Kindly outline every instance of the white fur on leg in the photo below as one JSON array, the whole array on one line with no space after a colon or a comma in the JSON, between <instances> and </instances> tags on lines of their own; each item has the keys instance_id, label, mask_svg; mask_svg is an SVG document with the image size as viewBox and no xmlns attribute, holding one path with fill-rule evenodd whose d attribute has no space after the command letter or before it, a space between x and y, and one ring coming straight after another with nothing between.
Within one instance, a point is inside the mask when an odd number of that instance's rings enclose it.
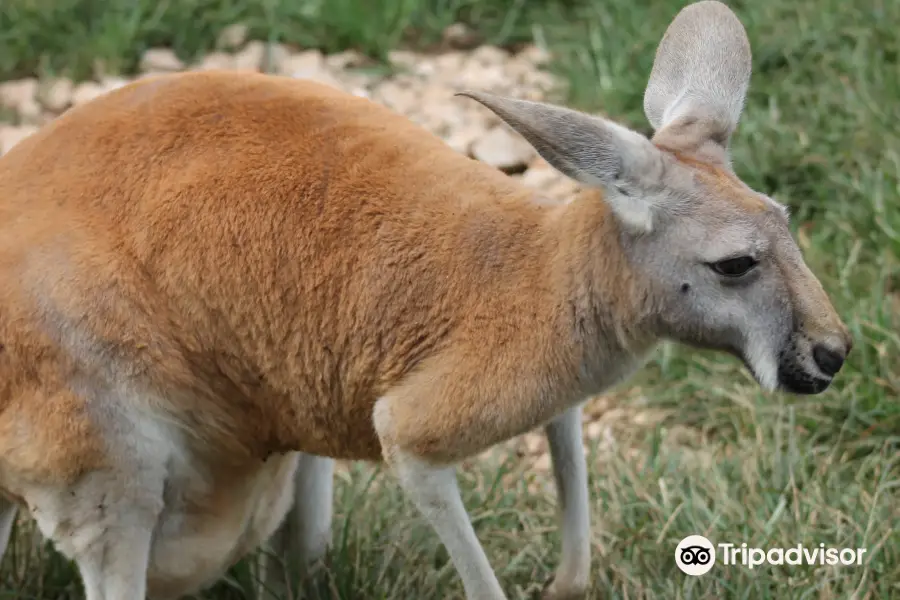
<instances>
[{"instance_id":1,"label":"white fur on leg","mask_svg":"<svg viewBox=\"0 0 900 600\"><path fill-rule=\"evenodd\" d=\"M590 520L587 469L582 440L582 412L580 406L570 409L547 425L545 429L549 444L561 513L562 558L553 580L544 597L556 600L573 600L585 597L589 578L590 560Z\"/></svg>"},{"instance_id":2,"label":"white fur on leg","mask_svg":"<svg viewBox=\"0 0 900 600\"><path fill-rule=\"evenodd\" d=\"M30 488L26 496L37 524L44 536L52 540L59 551L77 564L87 600L144 600L147 589L147 574L154 528L163 506L164 469L146 461L136 469L129 471L114 470L90 473L73 486L66 488Z\"/></svg>"},{"instance_id":3,"label":"white fur on leg","mask_svg":"<svg viewBox=\"0 0 900 600\"><path fill-rule=\"evenodd\" d=\"M17 512L17 505L1 497L0 498L0 559L1 561L8 546L13 526Z\"/></svg>"},{"instance_id":4,"label":"white fur on leg","mask_svg":"<svg viewBox=\"0 0 900 600\"><path fill-rule=\"evenodd\" d=\"M292 482L294 489L294 503L279 528L270 538L266 552L262 554L263 588L261 598L267 598L274 594L281 596L288 589L293 588L293 576L305 577L307 568L326 556L331 540L331 523L333 511L333 483L334 461L328 458L300 453Z\"/></svg>"},{"instance_id":5,"label":"white fur on leg","mask_svg":"<svg viewBox=\"0 0 900 600\"><path fill-rule=\"evenodd\" d=\"M142 523L138 520L125 519L126 522L112 529L97 543L92 552L81 555L76 559L82 578L86 600L144 600L146 596L146 572L152 538L152 527Z\"/></svg>"},{"instance_id":6,"label":"white fur on leg","mask_svg":"<svg viewBox=\"0 0 900 600\"><path fill-rule=\"evenodd\" d=\"M461 498L454 468L433 466L412 455L396 450L393 454L392 466L404 491L438 534L463 582L467 600L507 600L485 553L476 536Z\"/></svg>"}]
</instances>

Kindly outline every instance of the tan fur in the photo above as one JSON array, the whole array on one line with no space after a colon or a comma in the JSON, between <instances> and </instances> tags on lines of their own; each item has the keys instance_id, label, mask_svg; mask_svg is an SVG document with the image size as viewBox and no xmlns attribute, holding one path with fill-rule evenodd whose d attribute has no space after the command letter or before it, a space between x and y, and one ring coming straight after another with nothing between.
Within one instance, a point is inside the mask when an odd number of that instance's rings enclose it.
<instances>
[{"instance_id":1,"label":"tan fur","mask_svg":"<svg viewBox=\"0 0 900 600\"><path fill-rule=\"evenodd\" d=\"M192 448L214 469L233 473L274 453L292 450L350 459L380 459L382 450L371 419L374 402L390 389L398 396L423 384L430 392L395 404L396 444L436 461L458 460L546 421L564 409L568 393L553 404L538 388L546 384L578 394L577 374L556 368L590 349L568 339L590 340L597 308L624 331L639 325L644 292L621 260L605 206L597 200L547 207L502 173L459 155L412 123L376 105L315 84L264 76L200 73L146 79L69 112L14 149L0 163L0 255L2 262L0 449L4 488L26 481L63 485L104 466L102 433L90 414L98 408L76 391L79 379L115 380L127 375L130 385L148 391L136 409L162 415L186 433ZM581 289L579 282L598 273L621 284L608 291Z\"/></svg>"},{"instance_id":2,"label":"tan fur","mask_svg":"<svg viewBox=\"0 0 900 600\"><path fill-rule=\"evenodd\" d=\"M759 213L775 208L763 200L758 193L752 190L737 177L727 166L716 159L699 153L691 143L682 141L687 146L675 145L657 142L657 147L673 156L679 163L689 168L697 176L701 183L709 192L709 197L715 201L739 206L743 210L749 213ZM678 140L669 140L669 143L679 144ZM684 148L693 151L688 153Z\"/></svg>"},{"instance_id":3,"label":"tan fur","mask_svg":"<svg viewBox=\"0 0 900 600\"><path fill-rule=\"evenodd\" d=\"M739 60L724 77L714 71L688 82L699 99L706 79L722 82L727 103L680 103L676 125L662 121L679 89L661 68L648 88L662 91L650 102L656 145L626 128L560 108L470 93L525 135L551 164L595 188L566 204L551 204L493 168L460 155L420 127L384 107L312 82L248 73L200 72L145 78L67 112L0 158L0 491L27 504L45 534L78 561L89 600L136 595L169 598L196 590L270 535L289 509L294 453L343 459L386 460L447 545L471 599L503 597L468 521L452 475L452 464L523 432L546 425L564 512L564 557L548 598L580 598L587 588L590 557L586 469L581 448L579 402L616 384L638 368L662 338L739 353L765 386L776 387L782 365L797 386L820 391L831 381L813 366L812 349L823 344L843 357L850 346L848 332L796 249L778 205L742 184L727 165L727 142L750 68ZM743 31L717 2L701 2L670 28L669 44L702 66L710 44L682 48L680 32L723 18L733 36ZM705 264L728 258L736 251L761 254L757 288L723 285ZM318 490L332 471L319 462Z\"/></svg>"},{"instance_id":4,"label":"tan fur","mask_svg":"<svg viewBox=\"0 0 900 600\"><path fill-rule=\"evenodd\" d=\"M58 368L62 358L48 351L62 319L83 318L77 336L106 343L105 356L131 369L147 386L169 392L174 403L163 408L209 447L231 447L236 460L292 449L350 459L378 459L381 452L370 417L375 400L427 358L453 373L479 373L475 389L457 378L435 396L460 398L438 409L441 416L417 431L423 450L442 438L440 429L456 430L492 396L499 416L531 391L504 392L505 382L535 368L522 357L551 362L576 324L574 310L584 319L597 299L567 295L588 269L603 271L607 279L628 284L607 297L609 316L626 328L639 308L624 291L635 285L605 229L608 211L600 201L544 209L504 174L462 156L389 110L319 85L278 78L206 72L141 80L97 103L71 111L5 156L0 173L0 197L35 229L6 228L2 239L15 281L3 281L24 317L2 339L13 362L3 372L3 407L20 402L22 414L3 411L0 423L33 422L47 428L46 403L32 401L48 380L40 372ZM53 411L83 428L40 446L45 454L61 441L60 462L40 460L63 474L76 474L73 436L80 432L86 448L91 435L79 398L65 394ZM489 437L514 435L551 416L554 407L521 408L522 418ZM494 441L477 432L471 447L453 440L457 458ZM546 303L565 303L570 309L548 323ZM29 376L12 371L20 364L47 366ZM478 371L488 358L499 372L486 379ZM114 294L100 286L113 275L119 280ZM581 264L587 256L610 257L602 264ZM185 105L204 107L193 116ZM490 381L498 389L477 389Z\"/></svg>"}]
</instances>

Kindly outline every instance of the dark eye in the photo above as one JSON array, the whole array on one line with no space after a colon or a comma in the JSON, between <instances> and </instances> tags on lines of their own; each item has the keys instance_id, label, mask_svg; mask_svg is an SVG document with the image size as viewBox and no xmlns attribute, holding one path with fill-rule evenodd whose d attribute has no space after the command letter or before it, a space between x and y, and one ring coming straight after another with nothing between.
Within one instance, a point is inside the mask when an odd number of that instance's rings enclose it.
<instances>
[{"instance_id":1,"label":"dark eye","mask_svg":"<svg viewBox=\"0 0 900 600\"><path fill-rule=\"evenodd\" d=\"M719 274L728 277L739 277L750 271L758 262L753 257L747 256L743 256L735 258L723 260L710 264L710 267Z\"/></svg>"}]
</instances>

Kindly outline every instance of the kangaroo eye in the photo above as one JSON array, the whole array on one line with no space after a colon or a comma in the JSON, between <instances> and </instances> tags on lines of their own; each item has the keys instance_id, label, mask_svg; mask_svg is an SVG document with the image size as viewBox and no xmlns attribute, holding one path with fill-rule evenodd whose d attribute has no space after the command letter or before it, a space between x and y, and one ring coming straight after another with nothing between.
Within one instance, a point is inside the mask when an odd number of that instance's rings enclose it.
<instances>
[{"instance_id":1,"label":"kangaroo eye","mask_svg":"<svg viewBox=\"0 0 900 600\"><path fill-rule=\"evenodd\" d=\"M739 277L750 271L758 262L752 257L746 255L741 257L733 258L711 263L710 266L716 273L728 277Z\"/></svg>"}]
</instances>

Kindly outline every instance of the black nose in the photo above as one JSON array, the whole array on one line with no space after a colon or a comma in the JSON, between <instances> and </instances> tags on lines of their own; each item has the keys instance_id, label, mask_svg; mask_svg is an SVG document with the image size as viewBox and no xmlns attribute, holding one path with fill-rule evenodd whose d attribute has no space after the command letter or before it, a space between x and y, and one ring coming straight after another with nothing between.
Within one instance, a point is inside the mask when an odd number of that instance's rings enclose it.
<instances>
[{"instance_id":1,"label":"black nose","mask_svg":"<svg viewBox=\"0 0 900 600\"><path fill-rule=\"evenodd\" d=\"M842 367L844 360L844 355L828 348L823 345L816 345L813 350L813 357L816 363L823 373L829 376L834 376Z\"/></svg>"}]
</instances>

